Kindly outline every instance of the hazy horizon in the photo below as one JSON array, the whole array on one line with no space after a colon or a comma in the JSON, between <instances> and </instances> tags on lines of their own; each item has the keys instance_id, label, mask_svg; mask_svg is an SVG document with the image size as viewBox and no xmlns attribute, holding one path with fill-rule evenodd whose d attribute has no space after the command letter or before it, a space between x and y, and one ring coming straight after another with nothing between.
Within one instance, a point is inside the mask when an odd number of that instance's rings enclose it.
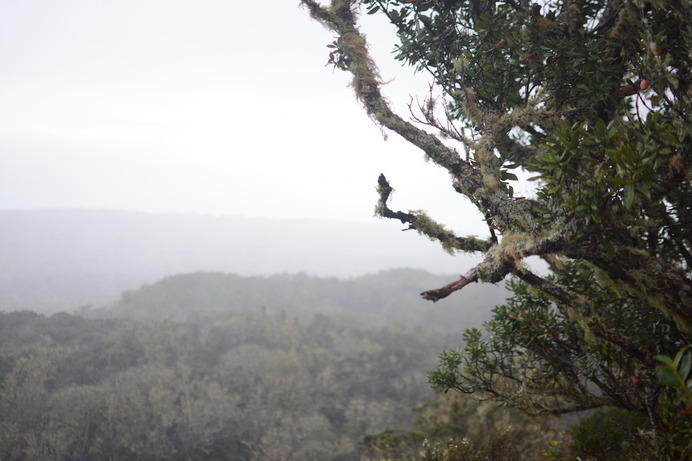
<instances>
[{"instance_id":1,"label":"hazy horizon","mask_svg":"<svg viewBox=\"0 0 692 461\"><path fill-rule=\"evenodd\" d=\"M29 307L38 302L74 308L86 304L100 304L124 291L176 274L202 271L233 273L243 276L262 276L291 273L305 273L313 276L347 278L377 273L383 270L403 268L421 269L437 275L462 274L478 262L478 257L462 254L453 256L443 251L440 245L412 231L402 232L405 227L397 222L376 219L366 222L320 219L286 219L229 217L187 213L155 213L103 210L48 209L44 210L0 210L0 255L0 310L5 305Z\"/></svg>"},{"instance_id":2,"label":"hazy horizon","mask_svg":"<svg viewBox=\"0 0 692 461\"><path fill-rule=\"evenodd\" d=\"M0 12L0 209L43 209L50 208L107 209L163 213L180 212L263 218L332 219L370 221L377 198L375 189L379 173L387 175L394 189L391 208L427 210L432 217L465 234L487 234L482 217L467 200L453 191L446 171L426 162L423 154L393 134L386 138L354 98L347 74L326 65L332 36L294 2L269 0L259 8L251 3L165 1L104 3L76 0L61 2L38 0L34 2L2 2ZM428 77L393 60L394 35L382 18L363 15L362 21L387 85L382 89L405 118L410 100L426 97Z\"/></svg>"}]
</instances>

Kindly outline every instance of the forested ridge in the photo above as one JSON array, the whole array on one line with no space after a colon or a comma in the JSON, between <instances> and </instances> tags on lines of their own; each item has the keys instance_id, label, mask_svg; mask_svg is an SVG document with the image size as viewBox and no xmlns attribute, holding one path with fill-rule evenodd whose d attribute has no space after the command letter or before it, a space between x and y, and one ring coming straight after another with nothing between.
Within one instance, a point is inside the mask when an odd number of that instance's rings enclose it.
<instances>
[{"instance_id":1,"label":"forested ridge","mask_svg":"<svg viewBox=\"0 0 692 461\"><path fill-rule=\"evenodd\" d=\"M477 325L488 316L492 298L501 300L505 294L503 287L486 287L462 303L441 304L438 314L414 295L425 284L440 278L424 271L396 270L348 280L312 277L304 274L250 277L219 273L179 274L125 293L110 308L81 310L81 316L63 313L47 316L28 311L0 313L0 458L10 460L113 459L334 460L363 459L363 438L380 432L409 430L414 419L413 408L436 397L425 378L439 352L453 337L430 325L444 325L442 314L454 309L461 313L450 330Z\"/></svg>"},{"instance_id":2,"label":"forested ridge","mask_svg":"<svg viewBox=\"0 0 692 461\"><path fill-rule=\"evenodd\" d=\"M0 210L0 290L0 310L30 310L43 313L69 311L84 305L102 307L113 303L122 292L146 283L151 284L169 275L199 271L233 273L242 276L265 276L270 274L307 272L318 277L357 277L397 267L413 267L444 274L455 273L463 261L446 254L432 242L420 239L412 232L401 232L398 225L381 221L359 222L320 220L275 220L174 213L141 213L128 211L48 209L44 210ZM346 240L358 245L343 245Z\"/></svg>"},{"instance_id":3,"label":"forested ridge","mask_svg":"<svg viewBox=\"0 0 692 461\"><path fill-rule=\"evenodd\" d=\"M445 280L444 276L434 275L422 270L395 269L350 279L316 277L305 274L283 274L265 277L249 277L217 272L200 272L170 276L152 284L146 284L137 289L124 292L116 303L104 309L82 309L82 314L92 317L120 317L136 319L166 318L184 321L191 314L204 311L261 311L307 316L314 314L348 315L375 324L402 324L425 327L448 332L458 332L460 327L479 326L490 317L490 310L494 305L502 303L508 294L503 285L476 285L457 299L443 301L432 307L416 295L431 284Z\"/></svg>"},{"instance_id":4,"label":"forested ridge","mask_svg":"<svg viewBox=\"0 0 692 461\"><path fill-rule=\"evenodd\" d=\"M467 303L419 307L404 300L413 298L409 292L437 277L423 271L395 270L351 280L321 279L302 274L267 277L246 277L217 273L180 274L123 294L120 301L107 309L81 309L84 316L62 313L47 316L28 311L0 313L0 458L10 460L340 460L433 459L441 453L455 453L458 459L587 459L591 455L632 453L631 432L643 423L637 416L613 410L593 414L566 432L576 419L528 418L513 410L456 394L435 394L429 384L439 352L456 340L454 331L480 326L481 319L460 315L468 308L489 315L492 305L508 293L501 287L465 292ZM433 328L439 321L429 312L439 308L448 321L446 328ZM507 307L494 308L496 315Z\"/></svg>"}]
</instances>

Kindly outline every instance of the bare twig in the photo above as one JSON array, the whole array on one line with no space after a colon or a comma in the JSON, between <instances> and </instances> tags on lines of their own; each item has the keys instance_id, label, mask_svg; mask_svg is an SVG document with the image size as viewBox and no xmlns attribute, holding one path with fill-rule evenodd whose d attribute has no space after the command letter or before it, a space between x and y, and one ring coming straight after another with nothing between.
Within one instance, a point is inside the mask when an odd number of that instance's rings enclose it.
<instances>
[{"instance_id":1,"label":"bare twig","mask_svg":"<svg viewBox=\"0 0 692 461\"><path fill-rule=\"evenodd\" d=\"M460 277L460 279L444 286L438 289L435 289L422 292L421 295L424 299L435 302L446 297L459 290L460 290L467 285L478 281L477 267L474 267L464 275Z\"/></svg>"}]
</instances>

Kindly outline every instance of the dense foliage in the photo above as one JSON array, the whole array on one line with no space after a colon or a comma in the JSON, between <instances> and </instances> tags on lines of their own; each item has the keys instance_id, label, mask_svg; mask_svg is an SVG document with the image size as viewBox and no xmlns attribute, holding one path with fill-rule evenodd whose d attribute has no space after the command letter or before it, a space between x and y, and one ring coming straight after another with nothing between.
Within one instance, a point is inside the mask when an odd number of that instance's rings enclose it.
<instances>
[{"instance_id":1,"label":"dense foliage","mask_svg":"<svg viewBox=\"0 0 692 461\"><path fill-rule=\"evenodd\" d=\"M29 312L0 313L0 457L4 460L133 460L357 460L358 443L364 435L389 429L406 429L411 418L410 408L433 396L423 377L443 342L439 334L366 326L349 319L317 315L311 319L254 313L199 314L183 324L170 321L90 320L62 313L48 318Z\"/></svg>"},{"instance_id":2,"label":"dense foliage","mask_svg":"<svg viewBox=\"0 0 692 461\"><path fill-rule=\"evenodd\" d=\"M363 458L367 460L395 460L399 461L420 460L479 460L494 459L529 460L544 459L544 454L551 450L561 454L567 454L567 443L555 450L552 445L559 431L545 419L530 419L511 409L499 407L487 402L479 402L466 396L451 393L443 395L438 399L415 408L416 419L411 430L402 432L388 431L366 437L363 444Z\"/></svg>"},{"instance_id":3,"label":"dense foliage","mask_svg":"<svg viewBox=\"0 0 692 461\"><path fill-rule=\"evenodd\" d=\"M498 282L511 274L514 296L497 310L485 330L466 331L462 349L444 352L439 369L430 375L433 385L514 405L531 414L556 414L606 406L642 413L648 421L638 432L648 443L650 457L683 457L691 455L692 408L690 398L692 353L683 347L692 340L692 183L692 9L686 0L569 0L532 3L527 0L333 0L327 6L313 0L302 0L312 16L336 34L328 60L353 75L352 85L370 118L420 148L435 163L449 172L453 189L471 201L488 220L489 238L459 237L423 213L394 211L386 205L392 189L384 174L378 180L378 214L401 222L440 243L448 250L482 253L485 260L456 281L422 295L435 302L474 282ZM356 20L359 11L386 16L397 32L396 59L430 74L434 84L430 97L414 110L413 122L394 113L381 91L382 83ZM526 198L515 194L519 171L531 175L536 191ZM539 275L524 262L530 255L544 259L551 275Z\"/></svg>"},{"instance_id":4,"label":"dense foliage","mask_svg":"<svg viewBox=\"0 0 692 461\"><path fill-rule=\"evenodd\" d=\"M544 460L603 460L614 461L649 460L651 453L648 443L635 435L646 422L644 416L630 411L614 408L599 410L577 420L562 418L562 429L546 418L528 417L506 407L499 407L490 402L480 402L462 394L450 393L416 408L416 419L412 430L401 432L389 431L365 437L363 455L366 460L429 461Z\"/></svg>"}]
</instances>

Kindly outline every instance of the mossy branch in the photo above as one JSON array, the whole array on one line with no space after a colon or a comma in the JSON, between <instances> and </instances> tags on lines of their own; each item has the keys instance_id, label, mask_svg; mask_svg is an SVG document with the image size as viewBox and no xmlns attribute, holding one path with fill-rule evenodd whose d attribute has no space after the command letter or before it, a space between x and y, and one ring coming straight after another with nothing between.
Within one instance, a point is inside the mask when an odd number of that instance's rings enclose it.
<instances>
[{"instance_id":1,"label":"mossy branch","mask_svg":"<svg viewBox=\"0 0 692 461\"><path fill-rule=\"evenodd\" d=\"M448 230L442 225L430 218L425 213L419 212L411 212L393 211L386 205L393 190L384 175L382 173L378 179L378 185L377 189L379 196L379 200L376 209L376 214L382 217L392 219L396 219L409 226L407 230L415 230L421 234L426 236L433 240L440 242L445 251L452 253L456 251L471 252L485 252L489 250L492 245L491 241L478 239L471 237L460 237Z\"/></svg>"},{"instance_id":2,"label":"mossy branch","mask_svg":"<svg viewBox=\"0 0 692 461\"><path fill-rule=\"evenodd\" d=\"M499 187L499 168L487 162L478 169L462 159L456 150L443 144L437 137L415 126L395 113L380 91L381 80L373 61L368 52L366 39L357 27L352 1L333 0L328 8L312 0L302 0L302 4L306 6L313 18L338 35L339 52L342 57L343 68L353 75L352 86L358 99L362 102L369 116L382 126L395 132L420 149L435 163L448 171L459 186L458 190L483 208L482 213L491 212L499 228L538 234L539 226L529 207L523 207ZM478 146L477 159L491 159L494 155L492 142L486 142Z\"/></svg>"},{"instance_id":3,"label":"mossy branch","mask_svg":"<svg viewBox=\"0 0 692 461\"><path fill-rule=\"evenodd\" d=\"M619 286L670 316L675 322L680 331L692 338L692 284L689 278L689 270L666 263L642 250L625 246L616 246L609 251L593 246L589 246L568 256L587 260L604 272L613 283Z\"/></svg>"},{"instance_id":4,"label":"mossy branch","mask_svg":"<svg viewBox=\"0 0 692 461\"><path fill-rule=\"evenodd\" d=\"M428 290L420 294L424 299L435 302L445 298L473 282L497 283L503 280L512 271L513 265L510 261L499 259L496 254L488 254L484 261L471 269L457 280L446 285L438 289Z\"/></svg>"},{"instance_id":5,"label":"mossy branch","mask_svg":"<svg viewBox=\"0 0 692 461\"><path fill-rule=\"evenodd\" d=\"M444 286L438 289L424 291L420 295L425 299L435 302L439 300L447 297L456 291L460 290L468 284L478 282L478 272L477 267L474 267L464 275L459 277L460 279Z\"/></svg>"},{"instance_id":6,"label":"mossy branch","mask_svg":"<svg viewBox=\"0 0 692 461\"><path fill-rule=\"evenodd\" d=\"M522 262L524 258L535 255L539 256L553 254L565 244L565 239L569 239L574 231L580 227L580 220L574 220L560 225L564 232L558 232L545 237L537 238L524 234L505 234L501 242L491 244L486 252L485 260L477 265L458 280L438 289L427 291L421 294L426 300L438 301L461 289L472 282L498 283L506 276L511 273L520 277L524 276L530 278L532 274ZM583 316L582 312L575 311L575 320L579 321ZM573 299L568 295L564 295L565 300ZM555 291L555 296L563 294ZM532 280L539 280L539 277Z\"/></svg>"}]
</instances>

